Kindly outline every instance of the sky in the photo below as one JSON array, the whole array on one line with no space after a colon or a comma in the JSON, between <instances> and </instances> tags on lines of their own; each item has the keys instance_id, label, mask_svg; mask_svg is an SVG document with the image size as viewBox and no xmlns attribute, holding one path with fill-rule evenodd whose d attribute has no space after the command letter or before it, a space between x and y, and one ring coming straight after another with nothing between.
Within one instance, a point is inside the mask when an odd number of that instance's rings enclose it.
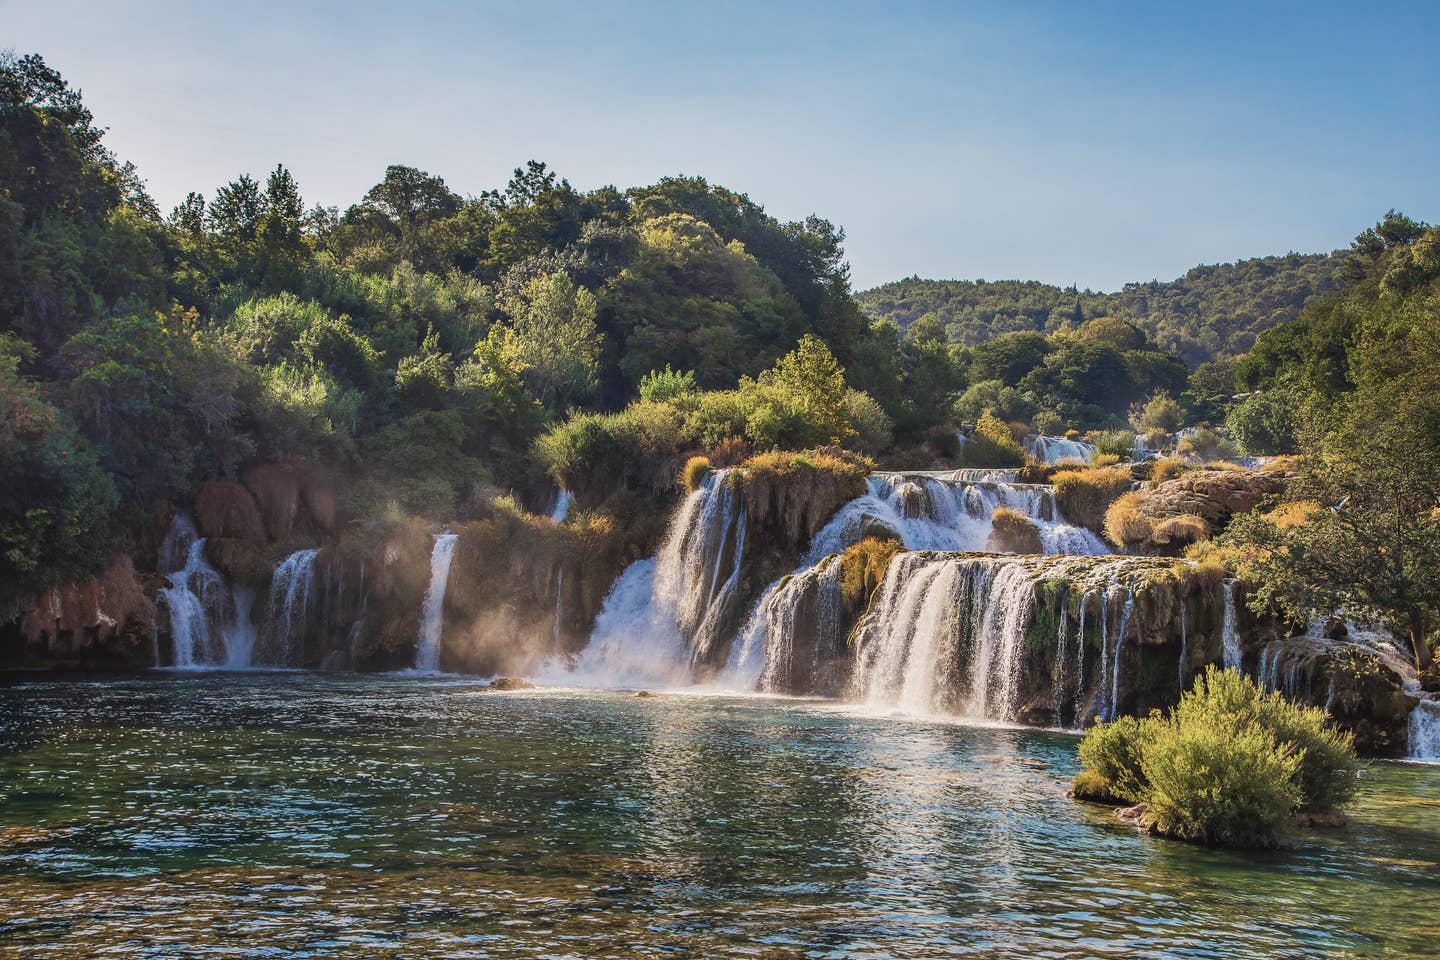
<instances>
[{"instance_id":1,"label":"sky","mask_svg":"<svg viewBox=\"0 0 1440 960\"><path fill-rule=\"evenodd\" d=\"M842 226L857 289L904 277L1030 279L1110 291L1130 281L1175 278L1194 265L1276 253L1338 249L1392 207L1431 222L1440 220L1440 3L1145 2L845 3L526 2L170 3L0 0L0 48L39 53L83 94L117 155L136 164L162 209L246 173L259 177L282 162L296 175L306 202L348 207L397 162L438 174L463 195L503 186L514 167L538 158L581 189L648 184L668 174L700 175L748 195L782 220L818 214Z\"/></svg>"}]
</instances>

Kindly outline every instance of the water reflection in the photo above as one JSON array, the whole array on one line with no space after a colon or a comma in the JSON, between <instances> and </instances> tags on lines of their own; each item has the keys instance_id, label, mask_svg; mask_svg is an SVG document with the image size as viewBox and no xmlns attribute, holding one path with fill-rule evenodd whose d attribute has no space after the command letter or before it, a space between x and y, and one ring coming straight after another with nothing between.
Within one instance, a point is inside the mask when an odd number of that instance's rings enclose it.
<instances>
[{"instance_id":1,"label":"water reflection","mask_svg":"<svg viewBox=\"0 0 1440 960\"><path fill-rule=\"evenodd\" d=\"M1296 853L1265 856L1219 853L1143 837L1063 795L1074 766L1074 738L1054 733L864 716L802 702L550 692L494 694L463 678L168 675L117 681L26 682L0 687L0 943L24 956L565 956L931 956L947 953L1056 957L1422 955L1436 943L1440 896L1440 780L1431 768L1375 764L1349 832L1315 835Z\"/></svg>"}]
</instances>

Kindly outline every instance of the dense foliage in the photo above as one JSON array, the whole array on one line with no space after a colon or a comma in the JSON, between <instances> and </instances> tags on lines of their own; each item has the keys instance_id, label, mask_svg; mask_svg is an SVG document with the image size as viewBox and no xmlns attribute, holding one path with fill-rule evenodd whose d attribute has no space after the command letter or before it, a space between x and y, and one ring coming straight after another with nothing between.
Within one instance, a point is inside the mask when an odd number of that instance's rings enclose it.
<instances>
[{"instance_id":1,"label":"dense foliage","mask_svg":"<svg viewBox=\"0 0 1440 960\"><path fill-rule=\"evenodd\" d=\"M1289 254L1196 267L1174 281L1130 283L1114 295L1029 281L945 281L908 278L862 292L857 297L869 316L905 326L921 318L932 318L944 328L953 342L972 346L1008 332L1051 332L1107 314L1132 321L1163 348L1175 350L1190 364L1245 353L1260 333L1293 319L1307 302L1340 286L1337 256Z\"/></svg>"},{"instance_id":2,"label":"dense foliage","mask_svg":"<svg viewBox=\"0 0 1440 960\"><path fill-rule=\"evenodd\" d=\"M1432 638L1440 612L1440 440L1440 231L1393 213L1358 238L1350 261L1351 285L1341 294L1316 302L1291 323L1264 336L1239 367L1238 376L1253 392L1231 412L1235 432L1249 448L1266 449L1298 443L1297 476L1286 495L1291 508L1245 517L1225 536L1236 568L1257 585L1256 604L1276 605L1302 622L1335 608L1380 617L1411 642L1420 669L1430 666Z\"/></svg>"},{"instance_id":3,"label":"dense foliage","mask_svg":"<svg viewBox=\"0 0 1440 960\"><path fill-rule=\"evenodd\" d=\"M1158 834L1220 846L1271 847L1285 843L1296 813L1329 814L1345 806L1354 796L1358 766L1351 736L1329 727L1324 709L1297 706L1278 693L1266 693L1252 680L1233 671L1209 668L1167 716L1127 717L1092 727L1079 747L1082 770L1074 782L1077 797L1138 804L1140 821Z\"/></svg>"},{"instance_id":4,"label":"dense foliage","mask_svg":"<svg viewBox=\"0 0 1440 960\"><path fill-rule=\"evenodd\" d=\"M345 474L352 517L400 510L457 518L503 489L535 487L555 460L559 435L533 443L555 423L591 467L617 452L595 440L607 431L626 438L620 449L657 445L684 426L687 448L741 442L755 448L843 443L873 451L888 446L895 425L916 436L947 418L950 396L961 384L942 339L872 327L851 296L840 230L821 218L780 222L746 196L693 177L668 178L649 186L581 192L537 161L518 169L504 188L464 198L431 172L396 164L348 210L305 206L300 185L282 164L258 179L245 173L207 195L193 192L164 218L133 169L113 156L79 94L38 56L5 56L0 65L0 389L7 498L0 521L0 609L39 586L96 569L124 531L142 529L166 501L185 500L206 479L233 476L260 459L325 463Z\"/></svg>"}]
</instances>

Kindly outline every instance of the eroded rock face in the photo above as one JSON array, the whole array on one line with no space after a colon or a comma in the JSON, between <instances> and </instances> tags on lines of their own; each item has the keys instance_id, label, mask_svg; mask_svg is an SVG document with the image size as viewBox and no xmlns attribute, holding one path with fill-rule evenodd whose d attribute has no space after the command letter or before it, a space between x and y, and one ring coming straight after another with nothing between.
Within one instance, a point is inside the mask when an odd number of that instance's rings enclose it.
<instances>
[{"instance_id":1,"label":"eroded rock face","mask_svg":"<svg viewBox=\"0 0 1440 960\"><path fill-rule=\"evenodd\" d=\"M1284 480L1275 474L1236 470L1202 471L1192 472L1141 492L1141 509L1155 519L1191 514L1205 521L1212 535L1224 527L1233 515L1252 511L1268 498L1284 491Z\"/></svg>"},{"instance_id":2,"label":"eroded rock face","mask_svg":"<svg viewBox=\"0 0 1440 960\"><path fill-rule=\"evenodd\" d=\"M155 617L155 607L142 588L129 555L121 554L104 572L84 582L61 584L36 596L20 613L18 634L25 648L18 659L39 663L60 663L73 660L88 664L149 665L153 660L152 624Z\"/></svg>"},{"instance_id":3,"label":"eroded rock face","mask_svg":"<svg viewBox=\"0 0 1440 960\"><path fill-rule=\"evenodd\" d=\"M251 493L246 487L233 481L213 480L202 485L194 500L194 517L198 534L208 539L224 538L262 542L266 536L266 529Z\"/></svg>"}]
</instances>

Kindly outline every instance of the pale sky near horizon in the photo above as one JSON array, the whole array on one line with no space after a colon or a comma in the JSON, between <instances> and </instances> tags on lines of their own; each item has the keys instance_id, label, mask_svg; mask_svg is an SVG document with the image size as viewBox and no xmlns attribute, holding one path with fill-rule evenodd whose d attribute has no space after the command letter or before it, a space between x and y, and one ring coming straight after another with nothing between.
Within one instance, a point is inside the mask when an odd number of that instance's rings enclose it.
<instances>
[{"instance_id":1,"label":"pale sky near horizon","mask_svg":"<svg viewBox=\"0 0 1440 960\"><path fill-rule=\"evenodd\" d=\"M511 3L353 3L16 2L0 0L0 48L39 53L83 93L116 154L135 163L165 211L192 189L206 193L243 172L261 176L281 161L296 174L306 201L343 207L358 200L392 162L421 166L466 195L505 185L512 167L540 158L579 188L640 185L670 174L698 174L745 193L784 220L817 213L842 226L857 289L906 276L1040 280L1110 291L1132 280L1172 279L1194 265L1273 253L1334 250L1393 207L1432 222L1440 220L1440 3L912 3L857 4Z\"/></svg>"}]
</instances>

